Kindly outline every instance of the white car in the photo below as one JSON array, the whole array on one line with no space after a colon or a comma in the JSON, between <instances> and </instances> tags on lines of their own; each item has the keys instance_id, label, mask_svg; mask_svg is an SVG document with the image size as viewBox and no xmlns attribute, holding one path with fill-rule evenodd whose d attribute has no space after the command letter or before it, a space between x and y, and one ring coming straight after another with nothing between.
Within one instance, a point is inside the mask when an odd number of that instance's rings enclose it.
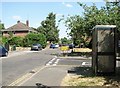
<instances>
[{"instance_id":1,"label":"white car","mask_svg":"<svg viewBox=\"0 0 120 88\"><path fill-rule=\"evenodd\" d=\"M58 48L60 46L57 44L55 44L55 48Z\"/></svg>"}]
</instances>

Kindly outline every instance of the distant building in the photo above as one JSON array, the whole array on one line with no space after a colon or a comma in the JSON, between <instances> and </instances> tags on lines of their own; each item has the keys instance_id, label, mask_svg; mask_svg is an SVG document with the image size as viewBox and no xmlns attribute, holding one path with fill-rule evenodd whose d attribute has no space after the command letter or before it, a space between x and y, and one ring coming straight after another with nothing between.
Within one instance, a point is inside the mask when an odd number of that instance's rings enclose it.
<instances>
[{"instance_id":1,"label":"distant building","mask_svg":"<svg viewBox=\"0 0 120 88\"><path fill-rule=\"evenodd\" d=\"M27 19L26 24L23 23L19 21L16 22L18 23L6 29L0 31L2 31L2 36L4 36L9 37L11 32L13 35L14 36L25 37L28 33L33 32L37 32L35 30L30 27L29 26L29 22Z\"/></svg>"}]
</instances>

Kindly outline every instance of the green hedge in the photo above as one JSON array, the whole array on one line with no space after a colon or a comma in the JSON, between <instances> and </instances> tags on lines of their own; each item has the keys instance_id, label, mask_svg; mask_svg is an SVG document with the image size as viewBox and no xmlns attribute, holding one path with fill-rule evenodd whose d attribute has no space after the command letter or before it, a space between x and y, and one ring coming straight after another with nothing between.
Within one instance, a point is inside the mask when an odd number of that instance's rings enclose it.
<instances>
[{"instance_id":1,"label":"green hedge","mask_svg":"<svg viewBox=\"0 0 120 88\"><path fill-rule=\"evenodd\" d=\"M45 48L47 44L45 35L43 34L29 33L29 34L24 37L25 38L21 37L10 37L12 38L6 37L2 37L2 40L3 44L8 43L10 44L8 45L15 45L19 47L19 46L24 47L28 47L35 43L37 43L41 44L43 48Z\"/></svg>"},{"instance_id":2,"label":"green hedge","mask_svg":"<svg viewBox=\"0 0 120 88\"><path fill-rule=\"evenodd\" d=\"M46 38L44 34L38 34L34 33L30 33L26 36L25 37L23 41L23 46L30 46L35 43L37 43L41 44L43 48L45 48L47 43L46 40Z\"/></svg>"}]
</instances>

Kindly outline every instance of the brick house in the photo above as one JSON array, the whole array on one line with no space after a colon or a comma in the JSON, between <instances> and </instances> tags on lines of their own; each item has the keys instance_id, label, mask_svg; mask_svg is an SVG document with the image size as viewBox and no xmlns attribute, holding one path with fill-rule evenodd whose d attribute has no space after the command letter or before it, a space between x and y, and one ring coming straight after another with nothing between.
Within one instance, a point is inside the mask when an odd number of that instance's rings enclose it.
<instances>
[{"instance_id":1,"label":"brick house","mask_svg":"<svg viewBox=\"0 0 120 88\"><path fill-rule=\"evenodd\" d=\"M18 23L6 29L2 30L0 31L2 31L2 35L8 37L9 37L10 33L14 34L12 35L14 36L25 37L28 33L33 32L37 32L35 30L30 27L29 26L29 21L27 19L26 24L23 23L19 21L16 22Z\"/></svg>"}]
</instances>

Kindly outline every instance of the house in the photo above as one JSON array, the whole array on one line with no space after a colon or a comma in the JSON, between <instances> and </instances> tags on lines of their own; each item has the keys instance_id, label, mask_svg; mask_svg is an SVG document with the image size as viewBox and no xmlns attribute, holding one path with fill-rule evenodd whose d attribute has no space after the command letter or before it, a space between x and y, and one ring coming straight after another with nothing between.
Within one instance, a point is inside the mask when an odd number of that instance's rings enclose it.
<instances>
[{"instance_id":1,"label":"house","mask_svg":"<svg viewBox=\"0 0 120 88\"><path fill-rule=\"evenodd\" d=\"M26 24L23 23L19 21L16 22L18 23L6 29L2 30L0 31L2 31L2 35L8 37L10 36L10 32L13 36L25 37L28 33L33 32L37 32L35 30L30 27L29 26L29 22L27 19Z\"/></svg>"}]
</instances>

